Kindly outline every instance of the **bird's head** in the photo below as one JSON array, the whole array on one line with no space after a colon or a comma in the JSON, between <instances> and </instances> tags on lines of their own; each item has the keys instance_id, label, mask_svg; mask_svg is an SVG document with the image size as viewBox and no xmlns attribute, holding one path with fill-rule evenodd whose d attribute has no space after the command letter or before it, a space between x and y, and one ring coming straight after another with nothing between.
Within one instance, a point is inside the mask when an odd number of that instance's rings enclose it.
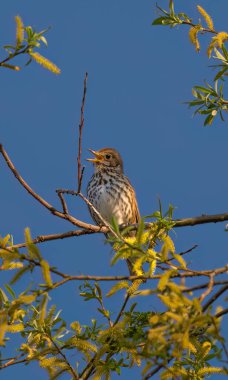
<instances>
[{"instance_id":1,"label":"bird's head","mask_svg":"<svg viewBox=\"0 0 228 380\"><path fill-rule=\"evenodd\" d=\"M86 160L93 163L94 163L96 171L97 170L101 170L107 168L112 168L121 173L123 172L123 164L122 159L120 155L115 149L111 148L102 148L101 150L95 151L91 149L88 150L94 155L94 158L90 158Z\"/></svg>"}]
</instances>

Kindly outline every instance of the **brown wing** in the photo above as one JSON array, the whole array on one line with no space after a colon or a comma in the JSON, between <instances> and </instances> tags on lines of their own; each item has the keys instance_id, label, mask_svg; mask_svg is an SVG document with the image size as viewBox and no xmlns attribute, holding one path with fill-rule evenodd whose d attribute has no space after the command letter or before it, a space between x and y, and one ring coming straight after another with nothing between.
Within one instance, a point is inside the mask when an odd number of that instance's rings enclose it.
<instances>
[{"instance_id":1,"label":"brown wing","mask_svg":"<svg viewBox=\"0 0 228 380\"><path fill-rule=\"evenodd\" d=\"M127 181L131 191L132 203L133 213L133 217L130 223L134 224L139 223L140 219L140 214L137 202L136 195L134 189L129 180L125 175L125 180Z\"/></svg>"},{"instance_id":2,"label":"brown wing","mask_svg":"<svg viewBox=\"0 0 228 380\"><path fill-rule=\"evenodd\" d=\"M133 212L134 216L134 221L133 219L132 223L139 223L140 219L140 214L136 198L136 196L135 192L132 188L133 194L133 204L134 214Z\"/></svg>"}]
</instances>

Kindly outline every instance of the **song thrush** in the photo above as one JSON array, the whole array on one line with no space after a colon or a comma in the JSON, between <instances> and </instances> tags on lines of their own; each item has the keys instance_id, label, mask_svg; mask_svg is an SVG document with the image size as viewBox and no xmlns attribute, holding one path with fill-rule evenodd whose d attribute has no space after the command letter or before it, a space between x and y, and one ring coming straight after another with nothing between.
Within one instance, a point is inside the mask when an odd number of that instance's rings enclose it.
<instances>
[{"instance_id":1,"label":"song thrush","mask_svg":"<svg viewBox=\"0 0 228 380\"><path fill-rule=\"evenodd\" d=\"M140 218L135 192L128 178L123 173L123 163L120 155L114 148L103 148L98 151L90 150L95 157L87 160L94 163L95 171L88 185L87 190L88 198L95 208L108 223L112 223L113 217L119 225L124 224L131 224L138 223ZM93 219L98 225L103 225L103 224L98 215L90 208L90 212ZM135 274L132 268L132 262L129 258L127 262L131 276Z\"/></svg>"}]
</instances>

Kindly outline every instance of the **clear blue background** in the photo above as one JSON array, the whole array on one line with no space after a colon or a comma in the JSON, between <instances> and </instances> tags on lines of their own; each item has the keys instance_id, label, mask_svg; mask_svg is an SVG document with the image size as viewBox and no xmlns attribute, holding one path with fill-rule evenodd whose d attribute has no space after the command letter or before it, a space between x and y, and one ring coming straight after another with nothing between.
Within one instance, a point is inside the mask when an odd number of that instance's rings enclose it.
<instances>
[{"instance_id":1,"label":"clear blue background","mask_svg":"<svg viewBox=\"0 0 228 380\"><path fill-rule=\"evenodd\" d=\"M227 178L227 145L228 131L227 124L217 120L213 127L202 128L203 119L199 117L192 118L192 112L182 102L191 99L191 87L214 77L206 53L208 36L202 37L202 52L197 55L188 39L188 28L184 26L171 30L167 27L151 27L151 21L157 17L155 1L119 0L90 0L46 1L12 0L2 3L0 17L0 45L11 43L15 38L15 28L14 15L19 14L26 25L32 25L39 31L47 27L52 27L47 36L49 47L40 49L40 53L47 56L61 68L63 74L56 76L34 63L19 72L1 69L0 106L1 110L0 139L20 172L34 190L55 206L61 208L54 189L62 187L72 189L76 187L77 128L79 122L84 73L89 72L83 139L83 161L86 165L83 187L84 192L93 169L85 160L88 156L88 148L98 149L106 146L115 147L122 154L126 173L135 187L141 214L150 214L158 208L157 197L161 198L165 210L170 202L176 207L175 218L226 212L228 187ZM0 184L1 236L12 233L15 243L23 242L23 229L29 225L33 236L67 231L73 229L71 225L51 215L19 186L1 158L0 167ZM105 275L126 274L125 262L113 267L109 266L111 252L102 235L92 235L44 244L40 247L45 258L64 272L71 274L90 274ZM174 237L178 253L196 244L200 247L188 256L194 269L208 269L224 266L227 260L227 235L224 231L225 223L177 229ZM78 296L78 282L60 288L51 294L53 303L57 303L67 321L78 320L83 323L90 323L90 319L97 316L94 303L84 303ZM227 30L228 0L203 0L199 2L213 17L216 30ZM33 363L26 368L22 365L13 366L1 372L1 380L18 377L38 379L47 377L46 372ZM87 208L80 200L69 198L68 203L72 214L86 221L91 221ZM176 0L176 9L186 13L197 21L199 15L196 9L198 1ZM106 304L111 305L117 313L119 306L119 297L114 298ZM148 298L146 307L155 310L155 300ZM130 374L126 371L121 374L121 379L128 379ZM139 370L134 370L131 376L139 379ZM159 1L159 5L168 8L168 1ZM19 57L16 63L23 66L24 59ZM17 287L24 290L23 280ZM6 282L6 275L2 274L2 282ZM77 355L72 354L72 359L77 360ZM223 296L218 303L223 303Z\"/></svg>"}]
</instances>

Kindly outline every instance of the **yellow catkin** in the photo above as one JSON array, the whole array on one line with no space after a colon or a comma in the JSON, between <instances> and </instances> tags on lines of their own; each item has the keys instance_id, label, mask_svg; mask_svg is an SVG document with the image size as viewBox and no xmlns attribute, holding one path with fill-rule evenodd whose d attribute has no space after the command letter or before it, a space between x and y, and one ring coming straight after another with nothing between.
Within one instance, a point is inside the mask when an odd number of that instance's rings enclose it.
<instances>
[{"instance_id":1,"label":"yellow catkin","mask_svg":"<svg viewBox=\"0 0 228 380\"><path fill-rule=\"evenodd\" d=\"M208 13L199 5L197 5L197 8L199 12L203 17L209 29L214 30L214 27L212 19Z\"/></svg>"},{"instance_id":2,"label":"yellow catkin","mask_svg":"<svg viewBox=\"0 0 228 380\"><path fill-rule=\"evenodd\" d=\"M2 63L0 66L3 67L11 69L11 70L20 71L20 67L18 66L11 65L6 63Z\"/></svg>"},{"instance_id":3,"label":"yellow catkin","mask_svg":"<svg viewBox=\"0 0 228 380\"><path fill-rule=\"evenodd\" d=\"M21 44L24 39L24 27L23 22L20 16L18 14L16 17L15 15L16 27L16 37L17 45L21 45Z\"/></svg>"},{"instance_id":4,"label":"yellow catkin","mask_svg":"<svg viewBox=\"0 0 228 380\"><path fill-rule=\"evenodd\" d=\"M228 40L228 33L226 32L219 32L217 35L217 44L219 48L222 48L223 43L227 40Z\"/></svg>"},{"instance_id":5,"label":"yellow catkin","mask_svg":"<svg viewBox=\"0 0 228 380\"><path fill-rule=\"evenodd\" d=\"M31 52L30 55L34 60L45 68L54 73L55 74L60 74L61 72L61 70L53 63L49 60L38 53L36 52Z\"/></svg>"},{"instance_id":6,"label":"yellow catkin","mask_svg":"<svg viewBox=\"0 0 228 380\"><path fill-rule=\"evenodd\" d=\"M228 40L228 33L226 32L219 32L218 34L211 39L211 42L208 47L207 52L209 58L210 58L213 48L216 47L222 48L223 43L227 40Z\"/></svg>"},{"instance_id":7,"label":"yellow catkin","mask_svg":"<svg viewBox=\"0 0 228 380\"><path fill-rule=\"evenodd\" d=\"M198 26L191 27L189 31L189 38L192 44L195 45L196 51L199 52L200 50L200 45L197 35L198 37L198 32L200 31L201 27L201 25L196 25Z\"/></svg>"}]
</instances>

